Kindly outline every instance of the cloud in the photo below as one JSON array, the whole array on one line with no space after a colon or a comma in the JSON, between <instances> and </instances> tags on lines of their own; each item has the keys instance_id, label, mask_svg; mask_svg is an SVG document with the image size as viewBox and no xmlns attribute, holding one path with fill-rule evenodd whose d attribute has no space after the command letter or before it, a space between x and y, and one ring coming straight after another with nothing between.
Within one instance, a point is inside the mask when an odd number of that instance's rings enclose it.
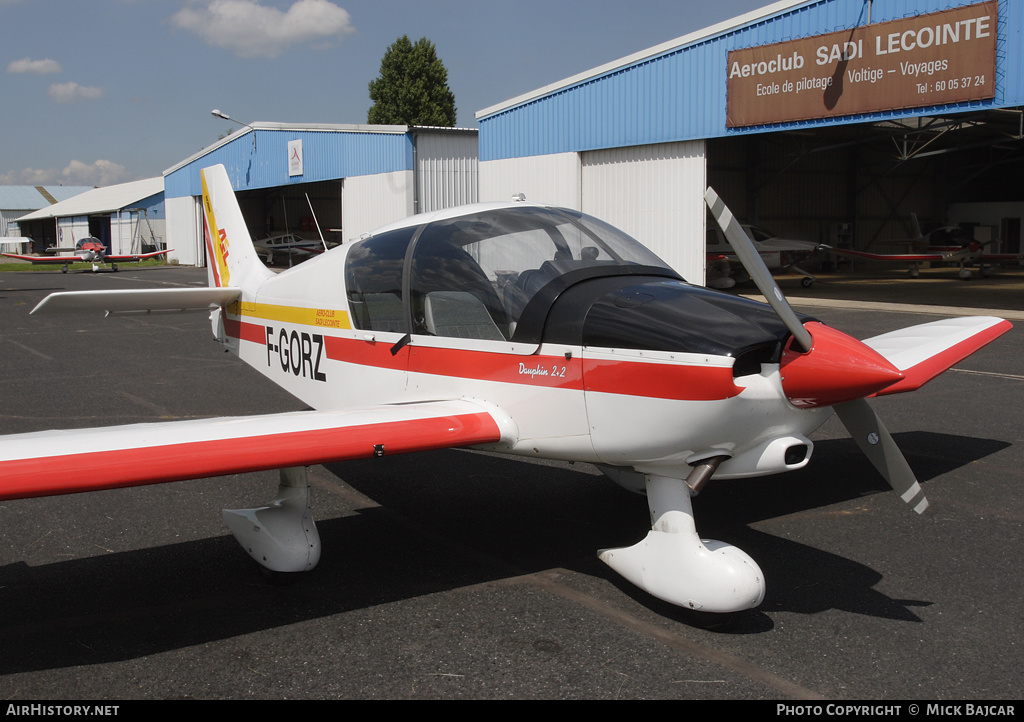
<instances>
[{"instance_id":1,"label":"cloud","mask_svg":"<svg viewBox=\"0 0 1024 722\"><path fill-rule=\"evenodd\" d=\"M33 60L27 57L22 59L13 61L7 65L7 73L23 73L46 74L58 73L63 70L60 64L56 61L51 59Z\"/></svg>"},{"instance_id":2,"label":"cloud","mask_svg":"<svg viewBox=\"0 0 1024 722\"><path fill-rule=\"evenodd\" d=\"M59 172L52 169L49 170L26 168L21 171L10 171L0 174L0 185L39 185L54 184L59 182Z\"/></svg>"},{"instance_id":3,"label":"cloud","mask_svg":"<svg viewBox=\"0 0 1024 722\"><path fill-rule=\"evenodd\" d=\"M106 186L126 181L129 176L127 169L123 166L108 160L100 159L89 165L77 160L72 160L69 164L61 173L62 183L69 185L83 185Z\"/></svg>"},{"instance_id":4,"label":"cloud","mask_svg":"<svg viewBox=\"0 0 1024 722\"><path fill-rule=\"evenodd\" d=\"M293 45L314 41L327 41L354 32L349 13L328 0L298 0L284 12L276 8L261 5L259 0L211 0L208 4L187 6L171 17L172 24L196 34L210 44L233 51L238 57L247 58L261 57L273 59Z\"/></svg>"},{"instance_id":5,"label":"cloud","mask_svg":"<svg viewBox=\"0 0 1024 722\"><path fill-rule=\"evenodd\" d=\"M97 99L103 96L104 92L102 88L90 86L82 86L74 82L69 82L65 83L55 83L51 85L48 91L48 97L55 102L66 103Z\"/></svg>"},{"instance_id":6,"label":"cloud","mask_svg":"<svg viewBox=\"0 0 1024 722\"><path fill-rule=\"evenodd\" d=\"M91 186L103 186L116 184L129 180L129 173L125 167L108 160L100 159L90 165L73 159L63 170L27 168L20 171L10 171L0 174L0 185L49 185L53 184Z\"/></svg>"}]
</instances>

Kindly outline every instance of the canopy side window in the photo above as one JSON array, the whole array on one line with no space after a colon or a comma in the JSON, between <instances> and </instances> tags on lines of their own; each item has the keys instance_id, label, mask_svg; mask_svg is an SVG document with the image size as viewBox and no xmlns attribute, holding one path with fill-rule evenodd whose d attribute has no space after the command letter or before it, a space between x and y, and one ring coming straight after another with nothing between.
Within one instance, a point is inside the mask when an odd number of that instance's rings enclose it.
<instances>
[{"instance_id":1,"label":"canopy side window","mask_svg":"<svg viewBox=\"0 0 1024 722\"><path fill-rule=\"evenodd\" d=\"M360 242L350 250L346 262L346 286L353 324L357 329L402 333L406 332L406 327L402 287L404 260L408 246L417 228L411 227L384 233Z\"/></svg>"},{"instance_id":2,"label":"canopy side window","mask_svg":"<svg viewBox=\"0 0 1024 722\"><path fill-rule=\"evenodd\" d=\"M410 296L413 325L412 333L492 340L504 340L508 338L508 318L498 294L496 284L474 257L463 246L468 239L459 224L437 223L427 227L417 241L413 254L411 268Z\"/></svg>"}]
</instances>

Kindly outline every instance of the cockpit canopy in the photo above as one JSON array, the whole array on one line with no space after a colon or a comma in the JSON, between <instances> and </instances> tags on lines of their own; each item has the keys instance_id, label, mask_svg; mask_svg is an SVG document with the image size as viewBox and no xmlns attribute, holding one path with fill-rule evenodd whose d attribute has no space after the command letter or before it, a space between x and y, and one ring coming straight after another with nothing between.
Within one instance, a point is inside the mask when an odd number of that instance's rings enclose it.
<instances>
[{"instance_id":1,"label":"cockpit canopy","mask_svg":"<svg viewBox=\"0 0 1024 722\"><path fill-rule=\"evenodd\" d=\"M641 244L620 231L592 217L569 210L519 205L502 207L383 232L360 242L347 254L346 281L353 320L357 328L489 340L511 340L517 336L524 310L543 288L561 279L591 276L619 275L626 269L646 268L678 279L678 275ZM539 341L540 328L536 328L528 335Z\"/></svg>"},{"instance_id":2,"label":"cockpit canopy","mask_svg":"<svg viewBox=\"0 0 1024 722\"><path fill-rule=\"evenodd\" d=\"M356 329L528 344L550 343L729 356L738 359L734 371L757 373L762 363L777 362L789 330L767 306L686 283L677 273L637 241L593 217L570 210L514 204L388 229L355 244L347 255L346 282L352 319Z\"/></svg>"}]
</instances>

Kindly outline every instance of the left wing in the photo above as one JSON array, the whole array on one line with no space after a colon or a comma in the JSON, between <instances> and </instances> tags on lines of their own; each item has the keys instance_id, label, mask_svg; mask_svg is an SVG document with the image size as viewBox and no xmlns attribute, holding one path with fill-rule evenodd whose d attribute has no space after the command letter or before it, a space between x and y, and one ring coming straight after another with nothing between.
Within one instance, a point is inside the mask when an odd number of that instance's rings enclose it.
<instances>
[{"instance_id":1,"label":"left wing","mask_svg":"<svg viewBox=\"0 0 1024 722\"><path fill-rule=\"evenodd\" d=\"M106 255L102 257L104 261L122 262L137 261L164 255L169 253L174 249L165 250L142 254L116 255Z\"/></svg>"},{"instance_id":2,"label":"left wing","mask_svg":"<svg viewBox=\"0 0 1024 722\"><path fill-rule=\"evenodd\" d=\"M1 253L2 256L28 261L34 264L64 264L82 262L86 259L82 256L72 255L59 256L37 256L5 253Z\"/></svg>"},{"instance_id":3,"label":"left wing","mask_svg":"<svg viewBox=\"0 0 1024 722\"><path fill-rule=\"evenodd\" d=\"M466 399L380 406L344 411L310 411L243 417L231 417L19 434L0 437L0 500L44 496L184 480L443 448L512 442L516 433L513 421L499 409Z\"/></svg>"},{"instance_id":4,"label":"left wing","mask_svg":"<svg viewBox=\"0 0 1024 722\"><path fill-rule=\"evenodd\" d=\"M4 253L0 255L30 262L34 264L62 264L91 261L89 257L77 255L38 256ZM138 261L167 254L174 249L169 249L160 251L142 254L116 255L106 255L99 259L105 262L125 262Z\"/></svg>"},{"instance_id":5,"label":"left wing","mask_svg":"<svg viewBox=\"0 0 1024 722\"><path fill-rule=\"evenodd\" d=\"M923 262L944 262L955 261L965 254L966 249L958 249L947 252L932 252L897 254L881 254L837 248L823 244L819 247L825 251L844 256L876 261L912 263Z\"/></svg>"},{"instance_id":6,"label":"left wing","mask_svg":"<svg viewBox=\"0 0 1024 722\"><path fill-rule=\"evenodd\" d=\"M108 315L122 313L138 313L168 311L205 310L227 305L238 299L242 289L232 287L196 288L148 289L121 289L49 293L29 314L71 311L103 311Z\"/></svg>"}]
</instances>

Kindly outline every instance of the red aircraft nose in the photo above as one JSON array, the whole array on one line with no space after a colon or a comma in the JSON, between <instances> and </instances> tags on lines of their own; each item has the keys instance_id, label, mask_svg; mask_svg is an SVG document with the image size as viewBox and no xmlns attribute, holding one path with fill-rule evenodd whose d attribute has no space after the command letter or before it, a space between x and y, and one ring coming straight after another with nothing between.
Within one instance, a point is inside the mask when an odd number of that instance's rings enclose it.
<instances>
[{"instance_id":1,"label":"red aircraft nose","mask_svg":"<svg viewBox=\"0 0 1024 722\"><path fill-rule=\"evenodd\" d=\"M781 361L782 386L787 397L794 405L804 408L829 406L869 396L903 378L903 374L878 353L861 342L841 332L817 322L807 322L804 327L812 334L813 342L810 352L800 353L787 346Z\"/></svg>"}]
</instances>

